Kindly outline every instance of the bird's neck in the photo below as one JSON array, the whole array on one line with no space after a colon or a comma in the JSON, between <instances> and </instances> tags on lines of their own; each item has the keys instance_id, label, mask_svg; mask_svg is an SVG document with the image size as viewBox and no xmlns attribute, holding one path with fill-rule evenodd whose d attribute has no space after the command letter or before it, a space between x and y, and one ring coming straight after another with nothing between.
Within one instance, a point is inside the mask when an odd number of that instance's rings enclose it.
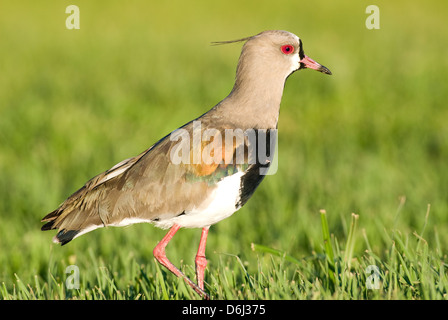
<instances>
[{"instance_id":1,"label":"bird's neck","mask_svg":"<svg viewBox=\"0 0 448 320\"><path fill-rule=\"evenodd\" d=\"M227 98L223 102L222 107L227 109L228 114L234 114L235 122L243 122L246 126L254 128L272 129L277 127L279 112L284 86L284 79L279 79L275 81L271 78L266 79L266 75L259 77L255 75L251 77L237 78L233 89Z\"/></svg>"}]
</instances>

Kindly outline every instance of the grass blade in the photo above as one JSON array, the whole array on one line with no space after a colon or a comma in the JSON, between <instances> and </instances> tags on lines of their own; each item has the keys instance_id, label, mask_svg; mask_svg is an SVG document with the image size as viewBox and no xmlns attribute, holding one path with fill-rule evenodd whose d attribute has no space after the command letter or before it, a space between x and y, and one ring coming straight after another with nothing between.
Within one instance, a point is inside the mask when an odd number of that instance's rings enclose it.
<instances>
[{"instance_id":1,"label":"grass blade","mask_svg":"<svg viewBox=\"0 0 448 320\"><path fill-rule=\"evenodd\" d=\"M321 218L322 231L324 244L324 249L327 259L326 259L329 272L328 273L330 279L334 286L335 282L336 284L335 275L335 266L333 249L331 244L330 235L328 224L326 216L326 212L324 209L320 210Z\"/></svg>"},{"instance_id":2,"label":"grass blade","mask_svg":"<svg viewBox=\"0 0 448 320\"><path fill-rule=\"evenodd\" d=\"M250 248L254 251L262 252L271 254L282 258L288 261L296 264L300 264L299 260L289 255L284 251L279 250L275 249L265 246L257 244L252 243Z\"/></svg>"},{"instance_id":3,"label":"grass blade","mask_svg":"<svg viewBox=\"0 0 448 320\"><path fill-rule=\"evenodd\" d=\"M351 266L351 262L353 254L355 242L355 238L354 235L356 231L358 218L360 216L353 213L352 214L351 224L350 228L347 241L345 250L344 259L345 269L349 270Z\"/></svg>"}]
</instances>

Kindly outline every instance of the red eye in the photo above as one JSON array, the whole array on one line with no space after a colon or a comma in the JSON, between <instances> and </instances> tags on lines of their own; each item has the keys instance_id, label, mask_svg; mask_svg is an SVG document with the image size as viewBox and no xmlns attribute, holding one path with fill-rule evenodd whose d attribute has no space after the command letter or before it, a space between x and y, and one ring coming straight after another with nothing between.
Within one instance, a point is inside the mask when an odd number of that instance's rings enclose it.
<instances>
[{"instance_id":1,"label":"red eye","mask_svg":"<svg viewBox=\"0 0 448 320\"><path fill-rule=\"evenodd\" d=\"M290 54L294 52L294 47L291 45L284 45L281 47L281 51L285 54Z\"/></svg>"}]
</instances>

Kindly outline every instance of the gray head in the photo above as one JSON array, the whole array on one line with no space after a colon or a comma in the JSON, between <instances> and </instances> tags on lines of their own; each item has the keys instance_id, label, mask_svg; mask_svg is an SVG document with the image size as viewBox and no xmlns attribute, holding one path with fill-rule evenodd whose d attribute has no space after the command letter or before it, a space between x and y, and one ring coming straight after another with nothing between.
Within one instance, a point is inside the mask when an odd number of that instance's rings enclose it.
<instances>
[{"instance_id":1,"label":"gray head","mask_svg":"<svg viewBox=\"0 0 448 320\"><path fill-rule=\"evenodd\" d=\"M278 30L268 30L253 36L241 39L215 43L220 44L246 41L243 47L239 61L237 71L237 81L245 77L250 77L251 73L255 78L261 74L272 79L273 76L277 78L285 80L290 74L300 69L309 68L331 75L331 73L329 69L321 65L305 55L301 39L294 34L286 31Z\"/></svg>"},{"instance_id":2,"label":"gray head","mask_svg":"<svg viewBox=\"0 0 448 320\"><path fill-rule=\"evenodd\" d=\"M235 85L233 91L243 86L246 90L255 85L259 88L267 87L261 83L268 84L270 88L279 86L283 87L285 81L288 76L299 69L309 68L331 75L330 70L305 55L302 42L300 38L294 34L283 30L268 30L253 36L231 41L216 42L213 44L223 44L246 41L242 49L238 64Z\"/></svg>"},{"instance_id":3,"label":"gray head","mask_svg":"<svg viewBox=\"0 0 448 320\"><path fill-rule=\"evenodd\" d=\"M294 72L301 69L310 68L331 75L331 71L305 55L301 39L290 32L278 30L268 30L251 37L230 41L218 42L214 44L224 44L245 41L239 58L234 86L230 94L225 100L228 108L237 110L241 116L245 112L256 122L271 126L276 124L282 95L286 79Z\"/></svg>"}]
</instances>

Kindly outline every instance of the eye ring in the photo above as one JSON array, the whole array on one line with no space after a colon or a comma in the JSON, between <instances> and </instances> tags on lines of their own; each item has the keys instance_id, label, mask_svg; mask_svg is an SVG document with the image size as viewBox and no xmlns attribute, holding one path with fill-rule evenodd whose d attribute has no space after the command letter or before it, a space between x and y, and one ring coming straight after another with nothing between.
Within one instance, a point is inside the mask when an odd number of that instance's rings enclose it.
<instances>
[{"instance_id":1,"label":"eye ring","mask_svg":"<svg viewBox=\"0 0 448 320\"><path fill-rule=\"evenodd\" d=\"M288 55L294 52L294 46L290 45L285 45L281 46L281 49L282 53Z\"/></svg>"}]
</instances>

